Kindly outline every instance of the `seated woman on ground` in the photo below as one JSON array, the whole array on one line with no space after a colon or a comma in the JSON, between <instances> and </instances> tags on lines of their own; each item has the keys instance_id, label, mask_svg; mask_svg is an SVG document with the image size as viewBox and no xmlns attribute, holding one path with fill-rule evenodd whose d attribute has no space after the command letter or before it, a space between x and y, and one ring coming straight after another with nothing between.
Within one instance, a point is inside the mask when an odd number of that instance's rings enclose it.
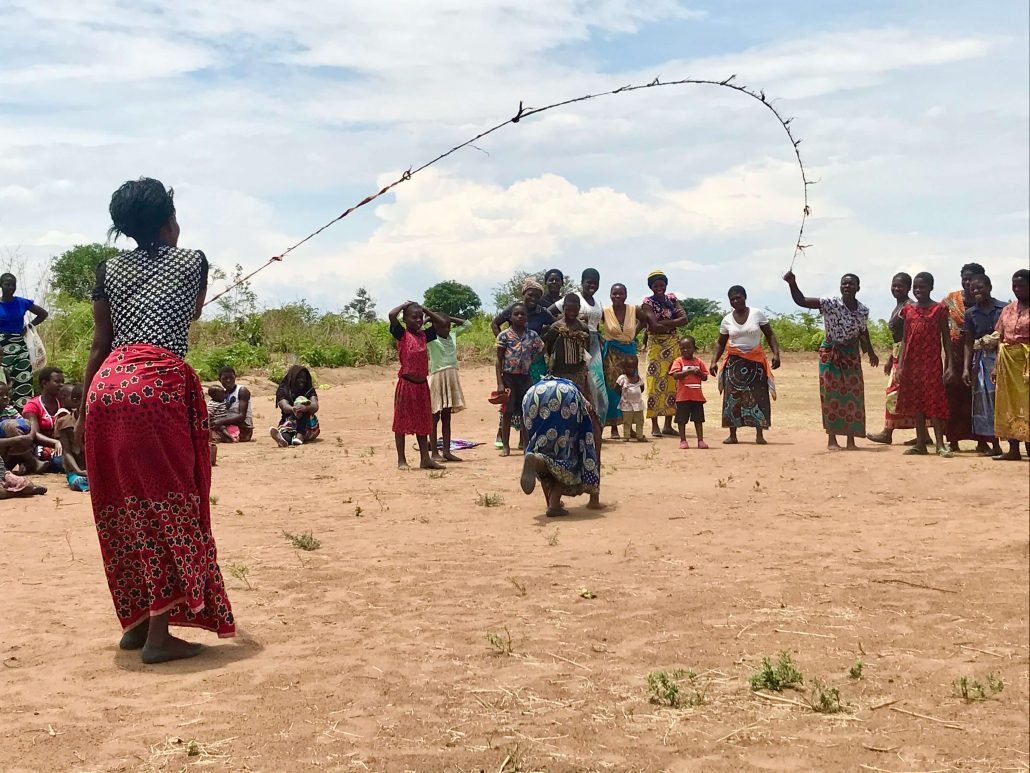
<instances>
[{"instance_id":1,"label":"seated woman on ground","mask_svg":"<svg viewBox=\"0 0 1030 773\"><path fill-rule=\"evenodd\" d=\"M251 394L248 388L236 383L236 371L230 366L225 366L219 372L219 381L225 392L224 402L226 410L224 415L219 419L217 424L212 420L210 424L211 429L226 428L229 435L240 442L247 442L253 439L253 412Z\"/></svg>"},{"instance_id":2,"label":"seated woman on ground","mask_svg":"<svg viewBox=\"0 0 1030 773\"><path fill-rule=\"evenodd\" d=\"M280 447L299 446L318 437L320 429L316 414L319 408L318 394L313 385L311 373L305 366L293 365L287 371L276 392L276 404L282 413L279 425L270 429L270 435Z\"/></svg>"},{"instance_id":3,"label":"seated woman on ground","mask_svg":"<svg viewBox=\"0 0 1030 773\"><path fill-rule=\"evenodd\" d=\"M64 383L64 374L59 368L45 367L39 371L39 381L41 394L30 399L22 409L22 415L27 420L34 435L38 458L45 463L42 468L38 468L33 472L63 472L61 457L63 452L63 446L57 438L55 422L57 414L62 407L59 395Z\"/></svg>"}]
</instances>

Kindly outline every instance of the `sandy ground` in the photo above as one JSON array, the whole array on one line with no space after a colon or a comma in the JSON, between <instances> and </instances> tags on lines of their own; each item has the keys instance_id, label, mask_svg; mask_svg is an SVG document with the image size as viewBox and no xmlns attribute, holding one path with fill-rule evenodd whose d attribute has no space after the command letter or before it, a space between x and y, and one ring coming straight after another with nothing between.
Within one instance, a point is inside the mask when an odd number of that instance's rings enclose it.
<instances>
[{"instance_id":1,"label":"sandy ground","mask_svg":"<svg viewBox=\"0 0 1030 773\"><path fill-rule=\"evenodd\" d=\"M682 452L674 441L605 446L603 496L612 508L599 516L574 499L570 518L545 519L540 495L527 499L517 487L518 459L499 459L490 445L473 450L442 476L396 471L389 428L393 383L387 370L320 371L323 441L299 449L279 450L268 440L222 449L213 487L215 534L241 632L234 642L196 633L213 647L197 660L149 668L115 647L119 632L103 576L88 497L68 491L50 476L51 494L33 501L3 502L0 722L4 771L170 770L603 771L867 770L877 771L1028 770L1028 466L963 455L953 460L904 457L897 446L830 455L818 426L817 374L812 357L796 357L783 365L769 446L743 445ZM759 697L748 685L762 658L790 652L806 678L838 688L846 712L827 716L808 708L809 689ZM477 367L462 374L473 407L456 418L456 437L492 441L495 415L485 401L493 371ZM649 703L648 672L693 668L704 703L674 709ZM957 698L953 682L966 675L985 684L990 673L1004 681L1004 690L978 702ZM881 428L883 372L867 370L871 430ZM258 429L272 420L272 386L255 384ZM282 535L312 530L321 549L299 552ZM709 405L710 439L722 440L714 399ZM499 506L479 506L479 494L501 495ZM860 658L865 665L860 680L847 671ZM246 583L229 572L246 566Z\"/></svg>"}]
</instances>

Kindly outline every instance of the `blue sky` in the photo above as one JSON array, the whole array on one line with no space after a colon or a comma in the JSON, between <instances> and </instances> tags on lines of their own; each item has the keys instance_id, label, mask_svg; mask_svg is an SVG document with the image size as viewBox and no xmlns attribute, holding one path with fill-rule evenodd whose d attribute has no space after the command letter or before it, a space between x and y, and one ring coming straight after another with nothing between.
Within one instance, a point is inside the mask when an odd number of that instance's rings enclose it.
<instances>
[{"instance_id":1,"label":"blue sky","mask_svg":"<svg viewBox=\"0 0 1030 773\"><path fill-rule=\"evenodd\" d=\"M840 273L856 270L863 278L862 298L880 316L888 309L890 276L897 270L934 272L940 293L955 288L960 264L976 259L987 267L1004 298L1010 272L1028 264L1029 199L1027 3L853 2L800 3L553 0L502 5L474 0L369 4L345 1L265 4L99 0L0 1L0 261L20 269L26 291L39 282L47 259L76 243L105 240L109 194L125 179L147 174L175 187L183 245L201 248L219 266L257 266L397 174L512 114L519 101L535 105L627 83L730 75L767 93L793 122L812 179L809 249L796 266L802 288L810 294L834 293ZM314 240L254 280L262 304L304 299L326 310L337 310L365 285L384 310L444 278L468 282L484 296L516 269L597 267L605 287L620 280L642 297L649 269L663 267L679 294L722 298L729 284L746 284L754 304L782 312L792 309L781 275L789 263L801 209L800 182L788 140L767 110L738 95L688 86L587 103L522 122L443 162Z\"/></svg>"}]
</instances>

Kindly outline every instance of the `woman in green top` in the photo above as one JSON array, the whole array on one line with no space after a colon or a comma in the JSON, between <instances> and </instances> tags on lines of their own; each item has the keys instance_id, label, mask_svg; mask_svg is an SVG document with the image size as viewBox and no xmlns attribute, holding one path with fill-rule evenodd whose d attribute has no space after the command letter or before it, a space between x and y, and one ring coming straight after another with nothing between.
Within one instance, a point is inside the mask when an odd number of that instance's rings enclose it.
<instances>
[{"instance_id":1,"label":"woman in green top","mask_svg":"<svg viewBox=\"0 0 1030 773\"><path fill-rule=\"evenodd\" d=\"M457 337L471 329L471 322L454 317L444 318L445 325L434 325L438 336L427 344L429 359L429 381L433 418L432 432L430 440L431 458L436 461L459 462L463 460L451 452L451 414L464 410L465 404L458 373ZM437 428L442 424L442 445L437 447Z\"/></svg>"}]
</instances>

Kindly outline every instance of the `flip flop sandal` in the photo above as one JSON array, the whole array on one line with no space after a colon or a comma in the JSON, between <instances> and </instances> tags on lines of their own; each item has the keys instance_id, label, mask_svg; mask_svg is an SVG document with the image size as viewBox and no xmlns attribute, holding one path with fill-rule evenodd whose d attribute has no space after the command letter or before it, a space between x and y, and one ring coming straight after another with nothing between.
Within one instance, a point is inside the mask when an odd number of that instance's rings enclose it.
<instances>
[{"instance_id":1,"label":"flip flop sandal","mask_svg":"<svg viewBox=\"0 0 1030 773\"><path fill-rule=\"evenodd\" d=\"M936 451L937 455L943 458L953 458L955 453L947 449L941 448Z\"/></svg>"},{"instance_id":2,"label":"flip flop sandal","mask_svg":"<svg viewBox=\"0 0 1030 773\"><path fill-rule=\"evenodd\" d=\"M903 455L929 455L929 452L926 450L921 450L915 447L907 448L903 453Z\"/></svg>"}]
</instances>

